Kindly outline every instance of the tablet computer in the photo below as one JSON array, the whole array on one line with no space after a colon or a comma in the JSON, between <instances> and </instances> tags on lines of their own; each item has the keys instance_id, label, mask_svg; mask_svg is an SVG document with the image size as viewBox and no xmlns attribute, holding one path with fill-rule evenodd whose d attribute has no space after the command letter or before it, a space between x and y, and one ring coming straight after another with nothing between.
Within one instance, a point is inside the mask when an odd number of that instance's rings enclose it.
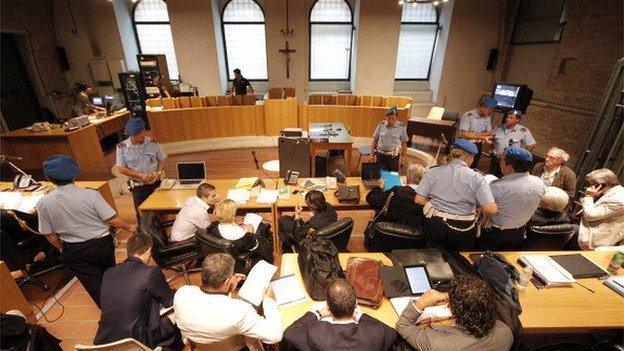
<instances>
[{"instance_id":1,"label":"tablet computer","mask_svg":"<svg viewBox=\"0 0 624 351\"><path fill-rule=\"evenodd\" d=\"M428 273L425 265L414 265L410 266L406 266L404 267L407 278L412 294L417 296L421 295L428 290L431 289L431 285Z\"/></svg>"}]
</instances>

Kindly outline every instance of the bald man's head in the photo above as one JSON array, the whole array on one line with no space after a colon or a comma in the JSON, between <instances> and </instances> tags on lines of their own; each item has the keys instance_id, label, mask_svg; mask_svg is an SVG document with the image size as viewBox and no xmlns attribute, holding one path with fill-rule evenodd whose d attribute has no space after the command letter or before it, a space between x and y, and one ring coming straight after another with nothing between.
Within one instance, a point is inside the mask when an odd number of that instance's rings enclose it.
<instances>
[{"instance_id":1,"label":"bald man's head","mask_svg":"<svg viewBox=\"0 0 624 351\"><path fill-rule=\"evenodd\" d=\"M332 316L336 319L344 319L352 317L356 306L356 292L352 285L344 279L336 279L329 285L327 293L327 304Z\"/></svg>"}]
</instances>

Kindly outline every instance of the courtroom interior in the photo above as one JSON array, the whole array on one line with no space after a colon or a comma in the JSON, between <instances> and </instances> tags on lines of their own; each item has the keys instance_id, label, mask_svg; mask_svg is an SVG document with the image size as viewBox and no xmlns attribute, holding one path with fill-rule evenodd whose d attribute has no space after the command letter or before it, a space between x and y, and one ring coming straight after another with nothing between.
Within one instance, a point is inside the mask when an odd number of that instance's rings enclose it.
<instances>
[{"instance_id":1,"label":"courtroom interior","mask_svg":"<svg viewBox=\"0 0 624 351\"><path fill-rule=\"evenodd\" d=\"M623 350L624 341L624 2L617 0L4 0L0 1L0 345L3 350L482 350Z\"/></svg>"}]
</instances>

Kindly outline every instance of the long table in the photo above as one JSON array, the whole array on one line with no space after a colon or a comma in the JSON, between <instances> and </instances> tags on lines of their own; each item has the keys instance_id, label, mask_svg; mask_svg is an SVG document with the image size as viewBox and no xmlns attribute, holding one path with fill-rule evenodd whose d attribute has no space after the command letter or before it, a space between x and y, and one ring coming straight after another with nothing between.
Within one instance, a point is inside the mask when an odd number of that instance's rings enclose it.
<instances>
[{"instance_id":1,"label":"long table","mask_svg":"<svg viewBox=\"0 0 624 351\"><path fill-rule=\"evenodd\" d=\"M590 329L619 329L624 328L624 298L606 286L597 278L578 279L579 283L593 290L594 294L576 283L570 286L538 289L532 284L519 293L520 300L523 311L520 317L525 333L570 333L586 331ZM534 252L500 252L503 256L520 269L516 259L523 255L558 255L576 253L581 253L602 267L607 267L613 252L588 252L578 251ZM309 310L313 304L313 300L306 293L306 300L281 307L282 328L285 329ZM388 299L384 298L380 308L376 310L367 307L359 306L363 311L393 328L399 318ZM297 254L284 254L281 261L280 272L281 276L293 274L297 277L302 288L304 288L297 262ZM379 260L385 265L391 265L391 261L383 253L340 253L339 258L342 267L346 269L346 263L349 257L365 257ZM465 253L466 258L470 253Z\"/></svg>"},{"instance_id":2,"label":"long table","mask_svg":"<svg viewBox=\"0 0 624 351\"><path fill-rule=\"evenodd\" d=\"M48 157L54 154L65 154L73 157L82 170L90 167L103 160L104 156L100 141L104 137L121 131L129 116L129 112L116 113L108 117L93 120L91 124L73 131L66 131L62 128L58 128L40 132L33 132L24 128L1 134L0 141L3 153L23 157L23 160L19 161L17 165L22 168L29 169L42 169L43 161Z\"/></svg>"}]
</instances>

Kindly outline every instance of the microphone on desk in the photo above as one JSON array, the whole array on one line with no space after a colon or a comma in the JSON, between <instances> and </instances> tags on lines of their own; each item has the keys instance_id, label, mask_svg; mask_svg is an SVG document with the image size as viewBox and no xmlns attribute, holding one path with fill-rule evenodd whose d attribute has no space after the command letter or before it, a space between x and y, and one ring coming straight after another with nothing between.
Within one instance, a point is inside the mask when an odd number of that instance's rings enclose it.
<instances>
[{"instance_id":1,"label":"microphone on desk","mask_svg":"<svg viewBox=\"0 0 624 351\"><path fill-rule=\"evenodd\" d=\"M259 162L257 158L256 153L255 151L251 151L251 152L255 166L257 170L260 170Z\"/></svg>"},{"instance_id":2,"label":"microphone on desk","mask_svg":"<svg viewBox=\"0 0 624 351\"><path fill-rule=\"evenodd\" d=\"M0 155L0 161L9 160L23 160L23 157L16 156Z\"/></svg>"},{"instance_id":3,"label":"microphone on desk","mask_svg":"<svg viewBox=\"0 0 624 351\"><path fill-rule=\"evenodd\" d=\"M449 144L449 142L444 134L445 133L441 133L441 138L443 143L447 145Z\"/></svg>"}]
</instances>

